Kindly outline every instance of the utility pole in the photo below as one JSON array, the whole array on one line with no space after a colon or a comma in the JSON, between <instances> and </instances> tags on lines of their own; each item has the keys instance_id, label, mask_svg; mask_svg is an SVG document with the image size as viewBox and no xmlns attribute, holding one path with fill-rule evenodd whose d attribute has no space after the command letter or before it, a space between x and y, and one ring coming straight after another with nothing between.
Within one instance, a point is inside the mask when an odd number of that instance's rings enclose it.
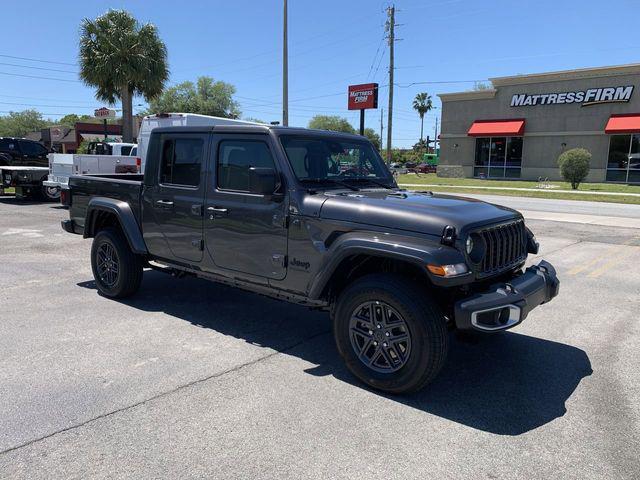
<instances>
[{"instance_id":1,"label":"utility pole","mask_svg":"<svg viewBox=\"0 0 640 480\"><path fill-rule=\"evenodd\" d=\"M438 118L436 115L435 124L434 145L434 154L437 153L436 146L437 146L438 136Z\"/></svg>"},{"instance_id":2,"label":"utility pole","mask_svg":"<svg viewBox=\"0 0 640 480\"><path fill-rule=\"evenodd\" d=\"M392 126L393 104L394 80L394 66L395 22L395 6L391 5L387 10L388 19L387 22L389 53L389 82L388 105L387 138L387 163L391 163L392 153L391 155L392 141Z\"/></svg>"},{"instance_id":3,"label":"utility pole","mask_svg":"<svg viewBox=\"0 0 640 480\"><path fill-rule=\"evenodd\" d=\"M283 126L288 126L288 28L287 0L284 0L283 25L283 95L282 102L283 100L282 122Z\"/></svg>"},{"instance_id":4,"label":"utility pole","mask_svg":"<svg viewBox=\"0 0 640 480\"><path fill-rule=\"evenodd\" d=\"M380 117L380 149L381 153L383 149L383 120L384 110L385 109L381 108Z\"/></svg>"}]
</instances>

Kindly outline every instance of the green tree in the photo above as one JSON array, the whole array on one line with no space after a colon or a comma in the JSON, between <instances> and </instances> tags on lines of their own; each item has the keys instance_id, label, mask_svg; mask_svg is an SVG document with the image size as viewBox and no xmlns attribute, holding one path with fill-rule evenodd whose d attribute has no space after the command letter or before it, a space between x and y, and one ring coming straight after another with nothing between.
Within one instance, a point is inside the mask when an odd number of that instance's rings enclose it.
<instances>
[{"instance_id":1,"label":"green tree","mask_svg":"<svg viewBox=\"0 0 640 480\"><path fill-rule=\"evenodd\" d=\"M381 141L380 136L376 133L374 129L370 128L365 128L364 132L364 136L368 138L377 150L381 150Z\"/></svg>"},{"instance_id":2,"label":"green tree","mask_svg":"<svg viewBox=\"0 0 640 480\"><path fill-rule=\"evenodd\" d=\"M11 112L7 115L0 118L0 136L17 137L24 137L27 133L39 130L49 126L52 124L51 120L45 119L42 118L42 114L35 110L32 109L19 112Z\"/></svg>"},{"instance_id":3,"label":"green tree","mask_svg":"<svg viewBox=\"0 0 640 480\"><path fill-rule=\"evenodd\" d=\"M424 115L430 111L433 108L431 96L425 92L417 94L413 101L413 108L417 111L421 121L421 125L420 140L424 139L423 138L423 133Z\"/></svg>"},{"instance_id":4,"label":"green tree","mask_svg":"<svg viewBox=\"0 0 640 480\"><path fill-rule=\"evenodd\" d=\"M314 129L327 130L345 133L355 134L356 131L346 118L337 116L317 115L308 122L308 128Z\"/></svg>"},{"instance_id":5,"label":"green tree","mask_svg":"<svg viewBox=\"0 0 640 480\"><path fill-rule=\"evenodd\" d=\"M150 102L149 113L167 113L171 112L192 113L229 118L238 118L240 115L239 104L232 98L236 91L233 85L220 81L214 81L212 77L203 76L198 78L196 84L190 81L183 82L167 89L159 96Z\"/></svg>"},{"instance_id":6,"label":"green tree","mask_svg":"<svg viewBox=\"0 0 640 480\"><path fill-rule=\"evenodd\" d=\"M81 122L99 123L98 122L102 121L96 118L86 114L80 115L73 113L72 114L68 114L60 118L60 119L57 123L60 125L66 126L72 128L74 127L76 123Z\"/></svg>"},{"instance_id":7,"label":"green tree","mask_svg":"<svg viewBox=\"0 0 640 480\"><path fill-rule=\"evenodd\" d=\"M243 119L245 121L262 124L269 125L269 122L263 121L263 120L252 117L247 117Z\"/></svg>"},{"instance_id":8,"label":"green tree","mask_svg":"<svg viewBox=\"0 0 640 480\"><path fill-rule=\"evenodd\" d=\"M133 141L132 99L134 95L141 95L149 102L160 94L169 76L166 47L159 37L155 26L148 23L142 25L130 14L123 10L110 10L94 20L85 18L81 24L79 59L80 67L80 78L88 85L96 88L96 98L113 105L118 98L122 103L123 129L123 141L128 142Z\"/></svg>"},{"instance_id":9,"label":"green tree","mask_svg":"<svg viewBox=\"0 0 640 480\"><path fill-rule=\"evenodd\" d=\"M572 189L577 189L580 183L584 181L588 175L590 168L590 160L592 156L589 151L583 148L576 148L565 151L558 157L558 163L562 177L571 184Z\"/></svg>"}]
</instances>

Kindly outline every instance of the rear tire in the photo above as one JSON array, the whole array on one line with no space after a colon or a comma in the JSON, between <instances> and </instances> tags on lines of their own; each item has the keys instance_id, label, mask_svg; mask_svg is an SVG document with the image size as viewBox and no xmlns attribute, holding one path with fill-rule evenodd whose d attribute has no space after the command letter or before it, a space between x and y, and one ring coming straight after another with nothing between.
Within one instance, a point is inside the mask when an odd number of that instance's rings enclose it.
<instances>
[{"instance_id":1,"label":"rear tire","mask_svg":"<svg viewBox=\"0 0 640 480\"><path fill-rule=\"evenodd\" d=\"M98 289L103 295L112 298L124 298L132 295L137 292L141 283L143 274L142 258L132 252L128 242L120 230L113 228L108 228L98 232L93 241L91 252L91 261L94 278Z\"/></svg>"},{"instance_id":2,"label":"rear tire","mask_svg":"<svg viewBox=\"0 0 640 480\"><path fill-rule=\"evenodd\" d=\"M425 291L404 277L390 274L373 274L361 278L342 292L336 303L333 316L334 336L338 350L349 370L358 378L372 388L395 394L414 392L423 388L436 377L444 364L448 349L448 334L445 318L438 306Z\"/></svg>"},{"instance_id":3,"label":"rear tire","mask_svg":"<svg viewBox=\"0 0 640 480\"><path fill-rule=\"evenodd\" d=\"M43 200L50 202L60 201L60 188L56 187L50 187L42 185L39 192L39 197Z\"/></svg>"}]
</instances>

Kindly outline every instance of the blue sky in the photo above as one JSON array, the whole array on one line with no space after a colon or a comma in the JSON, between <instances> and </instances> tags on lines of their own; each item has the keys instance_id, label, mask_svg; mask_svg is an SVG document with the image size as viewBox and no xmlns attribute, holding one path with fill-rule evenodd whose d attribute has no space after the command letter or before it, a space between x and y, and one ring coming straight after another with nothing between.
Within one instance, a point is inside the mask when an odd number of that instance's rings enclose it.
<instances>
[{"instance_id":1,"label":"blue sky","mask_svg":"<svg viewBox=\"0 0 640 480\"><path fill-rule=\"evenodd\" d=\"M94 99L92 90L78 81L76 61L79 24L83 17L94 17L111 8L126 8L141 21L155 23L168 49L171 74L170 85L205 74L235 85L243 116L260 118L267 121L280 120L282 0L138 1L84 1L53 2L49 1L6 2L0 58L0 114L32 107L55 119L66 113L90 113L101 104ZM410 105L415 94L424 91L433 95L436 107L425 120L425 135L433 133L440 106L436 94L472 89L474 81L497 76L639 62L638 0L612 0L605 2L590 0L540 1L397 0L397 8L396 78L393 146L410 146L419 138L420 121ZM357 127L359 113L346 110L348 84L376 81L381 85L379 106L384 108L386 125L388 51L382 39L387 2L372 0L289 0L290 125L306 126L310 117L317 113L345 116ZM380 110L367 110L367 126L379 130ZM11 57L31 58L59 63L34 62ZM50 77L62 80L41 79L15 75ZM417 82L439 82L430 84L410 85Z\"/></svg>"}]
</instances>

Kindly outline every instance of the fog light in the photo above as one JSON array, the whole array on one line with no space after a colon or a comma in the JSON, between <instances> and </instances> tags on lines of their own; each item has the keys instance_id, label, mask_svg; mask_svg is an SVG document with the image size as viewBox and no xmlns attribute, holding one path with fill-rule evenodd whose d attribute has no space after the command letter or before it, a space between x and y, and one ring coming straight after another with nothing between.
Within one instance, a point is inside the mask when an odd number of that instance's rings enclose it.
<instances>
[{"instance_id":1,"label":"fog light","mask_svg":"<svg viewBox=\"0 0 640 480\"><path fill-rule=\"evenodd\" d=\"M467 264L463 263L458 263L460 264L441 265L428 264L427 267L430 272L435 275L445 277L452 277L464 274L468 272Z\"/></svg>"}]
</instances>

